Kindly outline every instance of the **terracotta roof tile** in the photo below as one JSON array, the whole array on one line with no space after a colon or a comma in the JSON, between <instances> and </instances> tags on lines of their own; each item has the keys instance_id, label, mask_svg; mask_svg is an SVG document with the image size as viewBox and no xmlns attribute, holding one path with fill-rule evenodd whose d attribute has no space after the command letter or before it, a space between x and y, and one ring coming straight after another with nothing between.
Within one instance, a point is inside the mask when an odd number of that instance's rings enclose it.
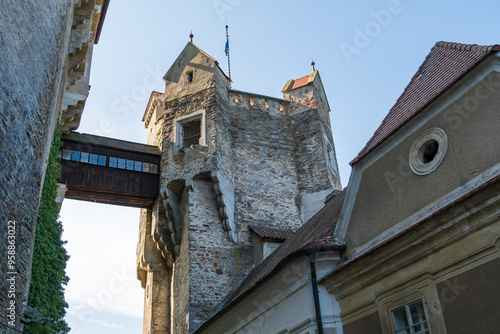
<instances>
[{"instance_id":1,"label":"terracotta roof tile","mask_svg":"<svg viewBox=\"0 0 500 334\"><path fill-rule=\"evenodd\" d=\"M486 57L494 52L500 51L500 45L483 46L463 44L447 42L437 42L424 61L403 92L366 145L360 152L357 157L349 163L353 165L382 142L426 106L430 103L470 70L479 63Z\"/></svg>"},{"instance_id":2,"label":"terracotta roof tile","mask_svg":"<svg viewBox=\"0 0 500 334\"><path fill-rule=\"evenodd\" d=\"M306 75L306 76L294 80L289 88L289 90L290 90L302 87L308 84L309 79L310 75Z\"/></svg>"},{"instance_id":3,"label":"terracotta roof tile","mask_svg":"<svg viewBox=\"0 0 500 334\"><path fill-rule=\"evenodd\" d=\"M260 237L263 239L270 239L274 240L283 241L287 239L294 234L295 231L291 230L281 229L277 228L273 228L265 226L249 225L249 228L253 231Z\"/></svg>"}]
</instances>

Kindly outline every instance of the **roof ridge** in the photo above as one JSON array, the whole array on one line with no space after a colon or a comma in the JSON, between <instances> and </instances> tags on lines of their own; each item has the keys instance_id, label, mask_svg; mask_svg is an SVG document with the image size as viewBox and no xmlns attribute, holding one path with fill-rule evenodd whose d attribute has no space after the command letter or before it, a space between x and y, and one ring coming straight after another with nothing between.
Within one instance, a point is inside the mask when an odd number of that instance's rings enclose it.
<instances>
[{"instance_id":1,"label":"roof ridge","mask_svg":"<svg viewBox=\"0 0 500 334\"><path fill-rule=\"evenodd\" d=\"M487 45L469 44L450 42L442 41L440 41L435 44L434 48L445 48L455 50L463 51L482 52L500 51L500 45L496 44L492 45Z\"/></svg>"},{"instance_id":2,"label":"roof ridge","mask_svg":"<svg viewBox=\"0 0 500 334\"><path fill-rule=\"evenodd\" d=\"M350 163L351 166L361 159L430 103L485 58L496 52L500 51L500 44L485 46L474 44L466 44L440 41L434 45L406 86L379 126L363 148L358 154ZM451 72L451 74L440 77L436 76L438 72L444 70ZM434 79L432 88L421 86L428 82L429 78ZM418 87L420 94L415 94Z\"/></svg>"},{"instance_id":3,"label":"roof ridge","mask_svg":"<svg viewBox=\"0 0 500 334\"><path fill-rule=\"evenodd\" d=\"M206 52L204 51L199 47L193 43L192 42L188 42L188 44L190 44L203 54L213 61L217 64L218 64L218 61L213 57Z\"/></svg>"}]
</instances>

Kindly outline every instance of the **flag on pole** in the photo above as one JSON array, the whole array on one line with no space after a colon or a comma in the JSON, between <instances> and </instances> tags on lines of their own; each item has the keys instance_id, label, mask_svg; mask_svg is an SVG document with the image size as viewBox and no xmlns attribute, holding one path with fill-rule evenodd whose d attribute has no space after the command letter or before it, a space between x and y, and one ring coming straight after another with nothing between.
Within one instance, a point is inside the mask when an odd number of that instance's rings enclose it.
<instances>
[{"instance_id":1,"label":"flag on pole","mask_svg":"<svg viewBox=\"0 0 500 334\"><path fill-rule=\"evenodd\" d=\"M229 54L229 36L228 31L228 27L227 23L225 27L226 29L226 36L225 53L227 58L228 72L229 79L231 79L230 59Z\"/></svg>"}]
</instances>

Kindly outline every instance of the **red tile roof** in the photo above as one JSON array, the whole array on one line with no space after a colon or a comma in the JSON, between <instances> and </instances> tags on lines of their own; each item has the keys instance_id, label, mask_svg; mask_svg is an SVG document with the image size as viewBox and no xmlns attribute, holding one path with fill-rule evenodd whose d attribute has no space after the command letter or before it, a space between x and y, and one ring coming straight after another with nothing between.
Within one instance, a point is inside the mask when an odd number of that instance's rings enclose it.
<instances>
[{"instance_id":1,"label":"red tile roof","mask_svg":"<svg viewBox=\"0 0 500 334\"><path fill-rule=\"evenodd\" d=\"M292 230L281 229L277 228L273 228L265 226L249 225L249 228L253 231L260 237L263 239L270 239L279 241L283 241L287 239L294 234L294 231Z\"/></svg>"},{"instance_id":2,"label":"red tile roof","mask_svg":"<svg viewBox=\"0 0 500 334\"><path fill-rule=\"evenodd\" d=\"M336 244L332 242L332 235L336 226L345 198L346 188L342 191L336 193L333 197L329 199L325 206L308 221L294 233L279 247L258 265L254 267L226 301L222 307L207 321L198 328L195 333L203 332L204 328L208 326L226 312L247 294L264 282L267 277L300 254L304 255L306 251L315 248L325 249L327 245L332 248L338 248Z\"/></svg>"},{"instance_id":3,"label":"red tile roof","mask_svg":"<svg viewBox=\"0 0 500 334\"><path fill-rule=\"evenodd\" d=\"M282 92L286 92L295 89L305 86L314 81L316 76L318 73L317 69L313 71L313 72L308 75L305 76L297 79L288 80L283 89Z\"/></svg>"},{"instance_id":4,"label":"red tile roof","mask_svg":"<svg viewBox=\"0 0 500 334\"><path fill-rule=\"evenodd\" d=\"M308 84L309 79L310 75L307 75L298 79L293 80L291 86L287 89L290 90L294 89L299 88Z\"/></svg>"},{"instance_id":5,"label":"red tile roof","mask_svg":"<svg viewBox=\"0 0 500 334\"><path fill-rule=\"evenodd\" d=\"M453 84L486 57L491 54L500 51L500 45L485 46L462 44L447 42L438 42L432 49L412 79L380 125L366 145L360 152L357 157L350 162L351 166L357 162L369 152L379 145L382 141L388 137Z\"/></svg>"},{"instance_id":6,"label":"red tile roof","mask_svg":"<svg viewBox=\"0 0 500 334\"><path fill-rule=\"evenodd\" d=\"M278 248L262 262L251 271L236 290L230 299L233 300L262 280L277 266L289 256L293 253L305 249L328 245L332 245L332 237L345 197L345 189L328 201L325 206L306 223L294 233Z\"/></svg>"}]
</instances>

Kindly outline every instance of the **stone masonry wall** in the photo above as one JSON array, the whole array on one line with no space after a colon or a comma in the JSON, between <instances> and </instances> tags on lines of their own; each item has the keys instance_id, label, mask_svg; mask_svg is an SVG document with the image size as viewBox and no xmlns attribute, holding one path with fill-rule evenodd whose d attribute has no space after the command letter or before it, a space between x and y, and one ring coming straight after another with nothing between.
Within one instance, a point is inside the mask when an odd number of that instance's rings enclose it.
<instances>
[{"instance_id":1,"label":"stone masonry wall","mask_svg":"<svg viewBox=\"0 0 500 334\"><path fill-rule=\"evenodd\" d=\"M187 115L205 108L207 123L213 122L215 112L214 89L210 88L189 96L179 98L165 103L165 108L167 112L163 117L163 126L161 132L156 134L162 138L162 156L161 187L166 187L169 182L178 179L188 180L202 171L209 171L214 170L216 165L214 149L215 145L215 130L209 124L207 134L207 144L208 148L207 152L195 152L191 150L174 155L175 119L178 117Z\"/></svg>"},{"instance_id":2,"label":"stone masonry wall","mask_svg":"<svg viewBox=\"0 0 500 334\"><path fill-rule=\"evenodd\" d=\"M328 158L326 154L326 146L324 136L327 132L322 128L324 127L319 112L315 109L308 110L291 116L294 126L294 135L297 153L297 165L298 189L301 194L308 194L332 188L328 175Z\"/></svg>"},{"instance_id":3,"label":"stone masonry wall","mask_svg":"<svg viewBox=\"0 0 500 334\"><path fill-rule=\"evenodd\" d=\"M172 327L172 333L188 333L188 327L187 316L189 317L190 283L190 267L189 222L190 198L190 193L185 189L182 194L181 200L182 206L181 210L182 222L180 253L173 267L173 285L172 289L174 298L172 308L173 314L172 318L173 322Z\"/></svg>"},{"instance_id":4,"label":"stone masonry wall","mask_svg":"<svg viewBox=\"0 0 500 334\"><path fill-rule=\"evenodd\" d=\"M11 320L6 317L7 304L12 300L16 301L15 323L18 327L21 314L21 304L26 300L29 286L31 249L32 249L38 206L51 140L59 112L64 85L64 78L71 26L72 0L31 1L5 0L0 2L0 11L2 15L0 22L0 156L0 241L0 252L2 260L0 266L0 319L3 324ZM7 240L9 221L15 221L16 262L12 270L7 265ZM8 298L9 285L6 280L6 272L16 271L16 298ZM0 328L0 333L4 333L4 328Z\"/></svg>"},{"instance_id":5,"label":"stone masonry wall","mask_svg":"<svg viewBox=\"0 0 500 334\"><path fill-rule=\"evenodd\" d=\"M323 139L325 131L331 131L314 107L315 101L303 106L286 100L230 90L227 79L216 65L189 43L167 74L164 108L165 113L148 126L148 144L161 144L162 154L160 187L169 189L170 193L166 199L171 217L170 228L180 232L180 245L173 264L172 303L172 332L186 333L194 330L210 317L220 304L250 271L254 263L251 235L247 225L254 224L295 230L302 225L302 195L327 191L332 188L328 179L326 146ZM176 124L179 118L185 119L203 110L205 112L206 138L204 143L181 149L176 141ZM221 218L221 212L232 213L230 207L223 211L218 206L231 205L233 186L236 213L235 218L236 242L230 241ZM206 72L195 70L193 83L182 79L197 61L205 64ZM218 194L223 193L218 199L211 176L215 170L224 181L218 184ZM159 218L159 228L167 228L167 220ZM159 207L155 213L161 218L166 213ZM294 104L294 115L290 116L291 104Z\"/></svg>"},{"instance_id":6,"label":"stone masonry wall","mask_svg":"<svg viewBox=\"0 0 500 334\"><path fill-rule=\"evenodd\" d=\"M235 96L231 99L232 119L231 131L232 135L234 180L236 192L237 222L241 229L242 241L250 243L250 233L247 228L248 224L257 224L288 229L297 229L301 224L297 207L298 185L292 121L286 113L280 110L280 102L253 97L249 95L238 95L236 103Z\"/></svg>"},{"instance_id":7,"label":"stone masonry wall","mask_svg":"<svg viewBox=\"0 0 500 334\"><path fill-rule=\"evenodd\" d=\"M234 243L229 240L223 230L217 208L216 196L213 187L213 183L209 180L195 180L194 185L194 191L190 193L189 231L190 263L190 283L189 296L190 300L189 329L195 329L205 321L206 321L226 295L241 281L251 268L252 264L252 255L251 248L241 243Z\"/></svg>"}]
</instances>

